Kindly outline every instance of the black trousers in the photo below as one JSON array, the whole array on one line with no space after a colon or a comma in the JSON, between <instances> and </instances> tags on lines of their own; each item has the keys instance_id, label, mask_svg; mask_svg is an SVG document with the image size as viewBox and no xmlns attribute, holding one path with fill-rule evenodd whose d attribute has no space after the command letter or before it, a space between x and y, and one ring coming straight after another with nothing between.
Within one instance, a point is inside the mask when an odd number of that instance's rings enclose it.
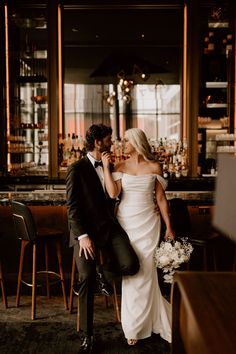
<instances>
[{"instance_id":1,"label":"black trousers","mask_svg":"<svg viewBox=\"0 0 236 354\"><path fill-rule=\"evenodd\" d=\"M137 273L139 269L139 260L130 243L128 236L120 226L114 224L112 227L109 239L106 245L101 250L104 255L104 270L109 272L110 276L113 278L117 276L128 275L133 275ZM94 299L94 288L96 281L96 270L97 260L92 260L90 257L87 261L83 254L80 258L79 256L79 241L74 247L74 254L79 274L79 279L80 285L79 289L80 333L83 335L93 336Z\"/></svg>"}]
</instances>

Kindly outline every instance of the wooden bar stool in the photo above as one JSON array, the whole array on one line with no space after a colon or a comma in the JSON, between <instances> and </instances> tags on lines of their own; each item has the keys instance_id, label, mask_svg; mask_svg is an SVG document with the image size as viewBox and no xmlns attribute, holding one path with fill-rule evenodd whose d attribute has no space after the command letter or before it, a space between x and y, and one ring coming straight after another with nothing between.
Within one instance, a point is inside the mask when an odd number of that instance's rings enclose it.
<instances>
[{"instance_id":1,"label":"wooden bar stool","mask_svg":"<svg viewBox=\"0 0 236 354\"><path fill-rule=\"evenodd\" d=\"M61 284L65 308L68 309L68 303L66 294L64 273L63 268L61 243L63 238L64 232L53 227L51 228L36 227L35 220L29 207L22 203L13 200L11 203L14 224L17 237L21 243L21 248L19 265L16 300L16 307L19 307L20 301L21 284L23 283L28 286L32 287L32 301L31 318L33 321L36 317L36 289L39 284L37 280L39 276L44 277L46 281L47 297L50 298L50 286L59 281ZM26 251L26 246L31 246L32 250L32 277L30 282L26 282L23 278L23 270ZM59 272L49 269L49 257L48 248L49 244L56 248ZM37 270L37 256L39 245L42 245L44 250L45 264L45 270Z\"/></svg>"},{"instance_id":2,"label":"wooden bar stool","mask_svg":"<svg viewBox=\"0 0 236 354\"><path fill-rule=\"evenodd\" d=\"M214 237L214 234L202 233L201 235L197 235L192 228L191 219L187 206L186 202L181 198L174 198L169 200L169 203L171 218L172 225L177 237L187 237L193 246L194 250L193 256L196 252L201 258L201 265L203 270L208 270L209 256L209 251L211 251L213 262L213 269L216 270L216 260L214 250L210 246L210 240ZM190 270L191 268L191 261L192 257L191 256L190 261L187 265L187 269Z\"/></svg>"},{"instance_id":3,"label":"wooden bar stool","mask_svg":"<svg viewBox=\"0 0 236 354\"><path fill-rule=\"evenodd\" d=\"M79 275L77 271L76 261L74 257L73 256L72 262L71 281L70 285L69 306L69 312L73 314L73 301L75 293L74 292L73 287L75 283L79 280ZM112 296L111 296L113 304L114 309L115 321L117 322L121 322L120 315L120 311L117 293L116 284L114 280L112 282L113 292ZM78 296L77 316L77 331L79 331L79 298ZM108 297L104 295L101 296L104 296L105 306L108 307ZM101 252L100 253L100 262L102 265L103 261L103 260Z\"/></svg>"}]
</instances>

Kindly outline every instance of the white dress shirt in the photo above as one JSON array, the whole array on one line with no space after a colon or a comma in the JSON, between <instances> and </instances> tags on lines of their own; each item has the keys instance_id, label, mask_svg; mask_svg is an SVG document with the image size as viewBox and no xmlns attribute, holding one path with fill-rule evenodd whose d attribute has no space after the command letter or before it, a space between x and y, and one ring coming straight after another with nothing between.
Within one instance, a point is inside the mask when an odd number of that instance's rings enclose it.
<instances>
[{"instance_id":1,"label":"white dress shirt","mask_svg":"<svg viewBox=\"0 0 236 354\"><path fill-rule=\"evenodd\" d=\"M94 167L99 178L101 182L102 186L105 192L105 189L104 174L102 166L97 166L96 168ZM92 164L94 166L96 159L94 159L94 157L88 153L87 156L90 161ZM102 160L98 161L99 162Z\"/></svg>"},{"instance_id":2,"label":"white dress shirt","mask_svg":"<svg viewBox=\"0 0 236 354\"><path fill-rule=\"evenodd\" d=\"M105 192L105 189L104 174L102 166L97 166L96 168L94 167L99 178L101 182L102 186ZM91 154L87 153L87 156L88 158L92 164L94 166L96 159L94 159L94 158ZM83 234L79 236L78 235L78 240L82 240L81 239L88 236L88 234Z\"/></svg>"}]
</instances>

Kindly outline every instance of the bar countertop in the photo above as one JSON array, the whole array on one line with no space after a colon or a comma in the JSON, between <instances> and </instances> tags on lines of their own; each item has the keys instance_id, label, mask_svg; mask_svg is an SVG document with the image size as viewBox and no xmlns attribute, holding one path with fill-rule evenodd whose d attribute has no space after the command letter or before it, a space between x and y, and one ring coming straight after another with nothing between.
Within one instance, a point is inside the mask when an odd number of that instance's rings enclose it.
<instances>
[{"instance_id":1,"label":"bar countertop","mask_svg":"<svg viewBox=\"0 0 236 354\"><path fill-rule=\"evenodd\" d=\"M34 191L22 191L14 192L0 191L0 205L6 205L12 200L17 200L26 203L30 205L64 205L66 202L66 190L36 190ZM189 205L197 205L201 204L208 205L212 205L214 202L214 195L213 191L166 191L167 199L177 198L181 198L185 200Z\"/></svg>"},{"instance_id":2,"label":"bar countertop","mask_svg":"<svg viewBox=\"0 0 236 354\"><path fill-rule=\"evenodd\" d=\"M66 201L65 179L57 179L22 177L20 178L0 177L0 205L6 204L11 200L18 200L31 205L64 205ZM168 180L168 186L166 191L167 199L170 199L178 197L186 200L189 205L214 205L214 198L215 178L187 178L171 179Z\"/></svg>"}]
</instances>

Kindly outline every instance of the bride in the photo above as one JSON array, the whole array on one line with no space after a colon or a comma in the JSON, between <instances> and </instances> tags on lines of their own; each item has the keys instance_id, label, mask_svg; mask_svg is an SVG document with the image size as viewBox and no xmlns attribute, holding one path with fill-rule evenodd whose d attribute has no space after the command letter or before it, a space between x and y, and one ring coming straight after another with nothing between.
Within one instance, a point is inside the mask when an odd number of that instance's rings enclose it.
<instances>
[{"instance_id":1,"label":"bride","mask_svg":"<svg viewBox=\"0 0 236 354\"><path fill-rule=\"evenodd\" d=\"M115 172L111 173L109 168L110 158L110 154L105 151L102 155L102 159L104 171L104 178L107 191L111 198L121 198L117 213L117 219L129 236L131 243L139 258L140 264L140 270L135 276L123 276L122 282L121 317L122 327L126 338L129 345L135 345L137 341L151 336L154 333L158 334L167 341L171 343L171 305L166 299L162 297L158 282L157 273L153 257L154 251L159 241L161 224L161 215L166 226L165 237L174 238L174 232L171 226L169 215L168 203L165 194L166 182L162 176L162 172L161 165L156 161L151 153L149 144L145 134L140 128L132 128L125 131L124 144L124 151L126 155L130 155L128 159L120 162L115 166Z\"/></svg>"}]
</instances>

